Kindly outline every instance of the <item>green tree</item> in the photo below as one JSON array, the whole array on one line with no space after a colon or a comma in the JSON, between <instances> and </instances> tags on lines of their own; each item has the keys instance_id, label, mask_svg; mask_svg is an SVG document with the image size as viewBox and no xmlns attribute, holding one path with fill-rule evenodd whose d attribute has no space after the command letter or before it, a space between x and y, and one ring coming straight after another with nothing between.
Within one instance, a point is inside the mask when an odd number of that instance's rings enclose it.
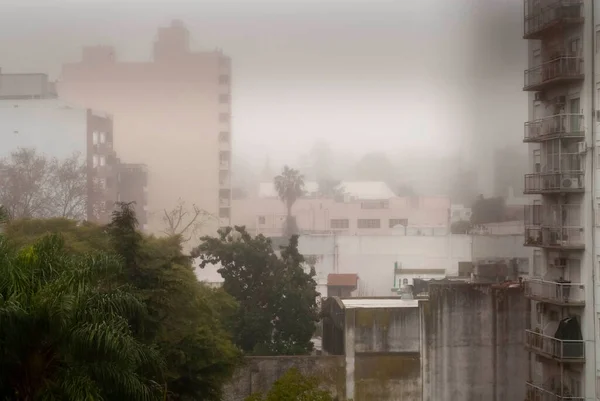
<instances>
[{"instance_id":1,"label":"green tree","mask_svg":"<svg viewBox=\"0 0 600 401\"><path fill-rule=\"evenodd\" d=\"M298 230L295 219L292 215L292 208L294 204L304 193L304 178L297 170L284 166L283 172L274 178L274 185L279 197L286 206L286 236L296 234Z\"/></svg>"},{"instance_id":2,"label":"green tree","mask_svg":"<svg viewBox=\"0 0 600 401\"><path fill-rule=\"evenodd\" d=\"M318 317L316 300L319 294L316 289L314 268L306 269L303 256L297 251L298 237L292 236L287 246L282 247L280 257L275 253L270 239L260 235L253 237L242 227L228 228L220 231L219 237L204 237L201 245L193 253L201 258L200 267L217 263L222 266L218 271L224 279L223 289L237 300L239 308L232 319L234 338L239 347L246 353L262 355L267 354L305 354L311 352L313 344L311 340Z\"/></svg>"},{"instance_id":3,"label":"green tree","mask_svg":"<svg viewBox=\"0 0 600 401\"><path fill-rule=\"evenodd\" d=\"M23 247L33 244L47 233L62 233L65 254L83 255L92 252L116 253L124 263L114 280L121 286L128 286L133 294L142 302L146 309L145 315L131 321L131 329L135 336L145 343L155 345L165 361L163 383L167 389L166 399L179 401L196 400L216 401L221 399L221 388L233 372L240 360L240 353L231 340L231 336L228 330L230 319L237 307L234 299L222 290L213 290L196 281L190 258L182 253L181 242L178 236L163 238L142 235L137 230L137 222L132 204L121 203L116 209L111 224L105 227L89 223L81 223L64 219L34 220L13 220L6 226L6 237L13 243Z\"/></svg>"},{"instance_id":4,"label":"green tree","mask_svg":"<svg viewBox=\"0 0 600 401\"><path fill-rule=\"evenodd\" d=\"M254 394L249 397L244 401L334 401L332 395L327 391L319 388L320 381L317 377L311 376L303 376L297 368L291 368L282 377L275 382L270 390L265 396L258 394Z\"/></svg>"},{"instance_id":5,"label":"green tree","mask_svg":"<svg viewBox=\"0 0 600 401\"><path fill-rule=\"evenodd\" d=\"M47 235L32 245L16 250L10 246L6 237L0 239L0 399L25 401L46 400L160 400L164 391L156 381L161 382L162 360L159 353L152 347L144 344L134 337L129 322L140 318L146 313L144 305L124 286L114 280L122 269L121 259L105 253L75 255L65 252L64 241L59 235Z\"/></svg>"}]
</instances>

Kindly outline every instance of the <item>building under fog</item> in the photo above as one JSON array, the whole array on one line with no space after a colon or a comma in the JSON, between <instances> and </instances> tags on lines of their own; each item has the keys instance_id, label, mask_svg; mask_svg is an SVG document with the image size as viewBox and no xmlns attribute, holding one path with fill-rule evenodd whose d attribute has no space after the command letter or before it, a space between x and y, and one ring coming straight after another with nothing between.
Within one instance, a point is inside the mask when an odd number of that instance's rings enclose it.
<instances>
[{"instance_id":1,"label":"building under fog","mask_svg":"<svg viewBox=\"0 0 600 401\"><path fill-rule=\"evenodd\" d=\"M525 0L524 38L529 40L529 67L524 74L524 89L529 95L529 119L525 122L524 141L530 156L530 172L525 175L524 192L531 195L525 218L525 243L533 251L534 275L526 281L525 292L531 301L532 321L524 339L530 354L530 372L526 378L527 400L595 400L598 396L599 375L595 365L598 357L598 313L596 309L598 292L597 220L599 197L596 134L599 109L600 84L597 78L598 71L595 62L600 44L599 16L594 15L594 2L590 0Z\"/></svg>"},{"instance_id":2,"label":"building under fog","mask_svg":"<svg viewBox=\"0 0 600 401\"><path fill-rule=\"evenodd\" d=\"M209 231L216 229L218 224L229 225L231 200L230 179L231 151L231 60L220 51L207 51L195 52L191 50L189 32L181 22L175 21L168 27L160 28L155 42L152 61L134 62L119 61L114 48L108 46L84 47L82 61L64 64L57 88L60 96L75 104L107 111L113 116L115 136L114 147L122 158L145 163L148 167L148 189L149 229L154 232L163 231L163 210L172 210L180 199L212 214L215 218L208 221L204 230Z\"/></svg>"},{"instance_id":3,"label":"building under fog","mask_svg":"<svg viewBox=\"0 0 600 401\"><path fill-rule=\"evenodd\" d=\"M143 226L146 222L145 209L146 172L143 166L122 163L118 158L113 148L113 123L111 117L102 113L69 104L57 96L54 82L50 82L46 74L39 73L25 74L10 74L0 73L0 158L6 158L19 149L33 149L49 158L63 159L78 154L87 167L87 185L86 212L88 220L104 223L109 220L115 201L135 201L138 219Z\"/></svg>"}]
</instances>

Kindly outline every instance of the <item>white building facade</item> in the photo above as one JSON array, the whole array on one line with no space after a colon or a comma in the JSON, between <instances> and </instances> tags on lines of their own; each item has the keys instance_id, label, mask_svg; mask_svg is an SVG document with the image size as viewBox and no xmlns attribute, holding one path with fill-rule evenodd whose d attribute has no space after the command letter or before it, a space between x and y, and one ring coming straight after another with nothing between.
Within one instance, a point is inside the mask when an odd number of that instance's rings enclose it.
<instances>
[{"instance_id":1,"label":"white building facade","mask_svg":"<svg viewBox=\"0 0 600 401\"><path fill-rule=\"evenodd\" d=\"M597 400L597 373L596 346L598 317L595 310L598 280L595 271L598 265L595 238L597 229L594 217L600 201L598 197L596 135L600 81L596 76L596 61L600 44L599 9L591 0L524 0L524 38L529 40L529 66L524 75L524 90L529 93L529 121L525 122L524 139L530 151L530 171L525 177L525 195L533 195L525 213L525 245L533 248L533 270L525 285L526 296L533 301L531 329L526 332L525 341L530 353L530 377L526 380L527 400Z\"/></svg>"}]
</instances>

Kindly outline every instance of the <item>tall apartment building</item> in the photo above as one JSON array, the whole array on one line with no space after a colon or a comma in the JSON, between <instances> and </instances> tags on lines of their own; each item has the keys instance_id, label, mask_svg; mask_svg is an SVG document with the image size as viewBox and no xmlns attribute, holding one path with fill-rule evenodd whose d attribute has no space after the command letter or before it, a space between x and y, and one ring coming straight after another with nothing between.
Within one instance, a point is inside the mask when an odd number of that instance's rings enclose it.
<instances>
[{"instance_id":1,"label":"tall apartment building","mask_svg":"<svg viewBox=\"0 0 600 401\"><path fill-rule=\"evenodd\" d=\"M87 190L87 212L88 220L103 224L109 223L116 202L135 202L134 207L140 228L147 229L147 169L145 165L124 163L118 158L113 146L114 140L112 119L107 116L102 116L88 111L87 154L86 158L88 175Z\"/></svg>"},{"instance_id":2,"label":"tall apartment building","mask_svg":"<svg viewBox=\"0 0 600 401\"><path fill-rule=\"evenodd\" d=\"M7 157L19 148L32 148L49 158L63 159L78 153L87 166L86 173L87 182L85 212L87 220L102 223L108 222L115 202L119 200L135 201L138 208L138 219L141 225L146 224L144 190L146 183L143 171L133 178L129 172L131 165L120 163L113 148L113 123L110 116L88 109L74 106L57 97L54 83L49 80L47 75L40 73L18 74L8 74L0 73L0 157ZM125 173L127 178L119 179ZM135 171L141 170L137 166Z\"/></svg>"},{"instance_id":3,"label":"tall apartment building","mask_svg":"<svg viewBox=\"0 0 600 401\"><path fill-rule=\"evenodd\" d=\"M113 116L115 136L114 148L124 159L144 163L148 169L148 210L149 230L156 233L164 230L162 218L165 210L173 210L181 199L189 205L193 204L214 216L204 228L205 232L213 232L220 225L229 225L231 201L230 177L231 165L231 67L230 58L217 51L194 52L190 50L190 34L180 21L174 21L170 26L159 29L153 52L153 60L149 62L118 62L114 48L106 46L84 48L81 62L64 64L57 89L60 96L75 104L107 111Z\"/></svg>"},{"instance_id":4,"label":"tall apartment building","mask_svg":"<svg viewBox=\"0 0 600 401\"><path fill-rule=\"evenodd\" d=\"M529 121L525 122L524 141L529 147L531 172L525 176L524 193L535 196L525 211L525 245L533 248L533 270L525 283L525 294L531 300L532 324L525 337L530 356L530 376L526 382L527 400L597 400L597 372L598 316L595 310L598 264L594 211L598 209L596 160L597 98L600 94L596 65L600 31L592 0L524 0L524 38L529 40L529 67L524 74L524 90L529 92Z\"/></svg>"}]
</instances>

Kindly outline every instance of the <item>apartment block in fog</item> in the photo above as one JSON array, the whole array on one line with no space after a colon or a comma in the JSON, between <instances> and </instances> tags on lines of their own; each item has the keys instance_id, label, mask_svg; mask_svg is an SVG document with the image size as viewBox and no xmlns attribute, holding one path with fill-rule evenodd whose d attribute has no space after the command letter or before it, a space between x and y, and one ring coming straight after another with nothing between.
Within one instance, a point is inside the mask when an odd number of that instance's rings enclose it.
<instances>
[{"instance_id":1,"label":"apartment block in fog","mask_svg":"<svg viewBox=\"0 0 600 401\"><path fill-rule=\"evenodd\" d=\"M116 202L135 202L134 208L141 229L146 229L147 223L147 169L145 165L139 164L130 164L121 162L113 148L113 127L112 120L107 116L90 115L90 127L87 133L88 200L87 207L88 220L104 224L109 222Z\"/></svg>"},{"instance_id":2,"label":"apartment block in fog","mask_svg":"<svg viewBox=\"0 0 600 401\"><path fill-rule=\"evenodd\" d=\"M120 199L137 202L139 224L146 224L145 210L145 198L142 194L146 185L144 176L137 175L136 179L127 178L119 180L119 175L127 174L129 165L120 163L113 149L113 123L110 116L89 109L73 106L57 96L54 82L49 81L48 76L42 73L16 74L1 73L0 78L0 157L7 157L20 148L29 148L49 158L64 159L78 153L87 166L86 172L87 180L86 213L88 220L103 223L109 222L114 203Z\"/></svg>"},{"instance_id":3,"label":"apartment block in fog","mask_svg":"<svg viewBox=\"0 0 600 401\"><path fill-rule=\"evenodd\" d=\"M592 0L524 0L524 38L529 40L529 67L524 74L524 90L529 93L529 121L525 122L524 139L530 154L530 172L524 176L524 194L531 195L531 203L525 209L525 245L533 249L533 271L525 283L525 294L531 301L531 328L525 332L525 342L530 354L530 372L525 384L527 400L597 400L598 375L596 367L598 336L597 292L599 263L596 238L598 220L594 218L599 206L596 135L600 105L600 85L595 64L600 46L600 20L595 14Z\"/></svg>"},{"instance_id":4,"label":"apartment block in fog","mask_svg":"<svg viewBox=\"0 0 600 401\"><path fill-rule=\"evenodd\" d=\"M159 232L163 229L162 214L176 206L179 199L205 210L214 216L206 230L211 231L230 222L231 193L230 186L231 146L231 76L230 59L219 51L194 52L190 50L190 34L180 21L175 21L168 27L160 28L154 45L152 62L127 62L119 61L112 47L102 46L84 48L82 61L65 64L57 88L60 95L74 104L107 111L113 118L115 136L113 146L123 159L145 164L148 170L148 220L150 232Z\"/></svg>"}]
</instances>

